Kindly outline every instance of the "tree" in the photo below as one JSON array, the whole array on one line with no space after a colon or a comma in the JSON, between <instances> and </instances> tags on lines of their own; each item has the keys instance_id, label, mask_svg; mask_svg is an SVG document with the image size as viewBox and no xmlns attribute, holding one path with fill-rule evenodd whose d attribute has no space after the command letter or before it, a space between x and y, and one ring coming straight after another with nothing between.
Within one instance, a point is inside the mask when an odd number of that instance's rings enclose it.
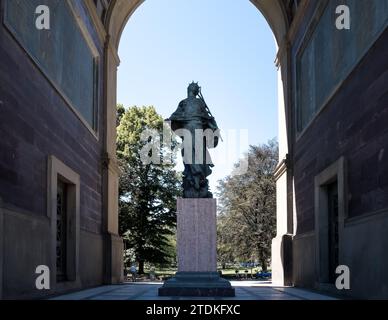
<instances>
[{"instance_id":1,"label":"tree","mask_svg":"<svg viewBox=\"0 0 388 320\"><path fill-rule=\"evenodd\" d=\"M224 214L218 216L217 223L217 250L218 262L220 262L222 266L222 269L226 269L226 264L232 262L236 262L236 256L234 252L233 238L230 231L228 231L230 227L229 216Z\"/></svg>"},{"instance_id":2,"label":"tree","mask_svg":"<svg viewBox=\"0 0 388 320\"><path fill-rule=\"evenodd\" d=\"M174 169L175 163L174 155L170 164L163 163L163 159L172 154L167 148L150 139L142 139L142 133L146 130L155 130L158 138L162 131L163 120L153 107L133 107L126 110L120 105L118 106L117 153L120 171L119 194L119 230L124 239L126 246L133 254L139 265L139 273L144 273L144 262L161 264L169 262L171 258L171 236L174 232L176 223L176 199L180 194L180 177ZM154 152L160 159L162 164L150 163L145 163L141 155L142 149L152 141L154 149L150 151L149 156Z\"/></svg>"},{"instance_id":3,"label":"tree","mask_svg":"<svg viewBox=\"0 0 388 320\"><path fill-rule=\"evenodd\" d=\"M274 139L265 144L260 146L250 146L248 153L245 155L249 165L246 173L238 175L231 175L220 181L217 189L220 202L220 210L218 228L218 244L219 256L222 260L259 261L263 270L266 271L270 259L271 247L271 240L275 236L276 224L276 183L273 174L278 162L278 144Z\"/></svg>"}]
</instances>

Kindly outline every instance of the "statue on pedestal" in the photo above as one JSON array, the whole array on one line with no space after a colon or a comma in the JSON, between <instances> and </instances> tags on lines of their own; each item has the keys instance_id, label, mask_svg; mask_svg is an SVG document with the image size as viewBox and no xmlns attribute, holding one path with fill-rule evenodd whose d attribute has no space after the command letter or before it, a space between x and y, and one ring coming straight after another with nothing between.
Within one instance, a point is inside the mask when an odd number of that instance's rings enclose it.
<instances>
[{"instance_id":1,"label":"statue on pedestal","mask_svg":"<svg viewBox=\"0 0 388 320\"><path fill-rule=\"evenodd\" d=\"M212 198L213 196L209 189L208 181L207 177L211 174L213 165L208 149L217 147L220 138L219 129L215 120L206 104L201 92L201 89L197 83L192 82L188 88L188 97L179 103L177 110L165 121L170 121L172 130L183 139L183 144L182 155L184 164L183 181L183 198Z\"/></svg>"},{"instance_id":2,"label":"statue on pedestal","mask_svg":"<svg viewBox=\"0 0 388 320\"><path fill-rule=\"evenodd\" d=\"M184 164L183 181L183 199L177 199L177 245L178 271L175 276L165 282L158 292L160 296L235 297L235 291L228 280L222 279L217 271L217 203L209 189L207 177L211 174L213 165L208 150L216 147L221 138L217 124L205 102L198 84L193 82L188 86L188 98L180 102L178 107L168 120L175 135L182 137L183 141L182 155Z\"/></svg>"}]
</instances>

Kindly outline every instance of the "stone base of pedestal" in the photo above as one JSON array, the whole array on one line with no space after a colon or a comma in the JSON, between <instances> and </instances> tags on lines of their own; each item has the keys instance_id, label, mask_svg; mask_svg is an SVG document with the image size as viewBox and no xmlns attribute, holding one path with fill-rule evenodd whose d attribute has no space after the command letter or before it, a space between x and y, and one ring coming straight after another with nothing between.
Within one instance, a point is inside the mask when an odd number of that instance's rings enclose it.
<instances>
[{"instance_id":1,"label":"stone base of pedestal","mask_svg":"<svg viewBox=\"0 0 388 320\"><path fill-rule=\"evenodd\" d=\"M165 282L162 288L159 289L159 296L185 296L208 297L235 297L235 290L231 286L230 282L220 277L217 271L217 253L216 248L217 244L216 209L216 199L209 198L199 199L178 199L177 204L177 243L178 271L175 277Z\"/></svg>"},{"instance_id":2,"label":"stone base of pedestal","mask_svg":"<svg viewBox=\"0 0 388 320\"><path fill-rule=\"evenodd\" d=\"M235 290L227 280L221 278L217 272L178 272L175 277L165 282L163 287L159 288L159 296L181 296L204 297L235 297Z\"/></svg>"}]
</instances>

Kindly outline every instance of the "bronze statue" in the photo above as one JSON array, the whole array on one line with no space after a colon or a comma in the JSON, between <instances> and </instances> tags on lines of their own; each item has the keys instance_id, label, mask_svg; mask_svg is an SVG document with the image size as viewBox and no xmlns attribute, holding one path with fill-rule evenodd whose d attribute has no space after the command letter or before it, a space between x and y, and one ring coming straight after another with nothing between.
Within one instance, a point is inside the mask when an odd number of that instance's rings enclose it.
<instances>
[{"instance_id":1,"label":"bronze statue","mask_svg":"<svg viewBox=\"0 0 388 320\"><path fill-rule=\"evenodd\" d=\"M206 104L204 99L201 93L201 89L198 84L193 82L188 86L188 98L180 102L178 108L166 121L170 121L172 130L183 139L183 146L182 153L184 165L183 180L183 198L212 198L213 196L209 189L207 176L212 172L211 168L214 167L207 149L214 148L218 145L219 135L219 129L215 120Z\"/></svg>"}]
</instances>

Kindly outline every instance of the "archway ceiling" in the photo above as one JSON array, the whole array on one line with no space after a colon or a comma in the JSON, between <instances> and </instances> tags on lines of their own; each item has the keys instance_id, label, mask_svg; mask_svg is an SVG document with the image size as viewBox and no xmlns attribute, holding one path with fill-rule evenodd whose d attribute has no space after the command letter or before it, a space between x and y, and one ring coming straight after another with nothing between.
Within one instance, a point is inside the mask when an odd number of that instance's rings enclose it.
<instances>
[{"instance_id":1,"label":"archway ceiling","mask_svg":"<svg viewBox=\"0 0 388 320\"><path fill-rule=\"evenodd\" d=\"M117 50L122 32L127 22L131 16L136 10L145 0L112 0L109 8L107 20L107 29L111 38L112 43ZM258 9L263 15L267 21L273 32L278 45L280 46L287 32L287 20L282 0L250 0Z\"/></svg>"}]
</instances>

